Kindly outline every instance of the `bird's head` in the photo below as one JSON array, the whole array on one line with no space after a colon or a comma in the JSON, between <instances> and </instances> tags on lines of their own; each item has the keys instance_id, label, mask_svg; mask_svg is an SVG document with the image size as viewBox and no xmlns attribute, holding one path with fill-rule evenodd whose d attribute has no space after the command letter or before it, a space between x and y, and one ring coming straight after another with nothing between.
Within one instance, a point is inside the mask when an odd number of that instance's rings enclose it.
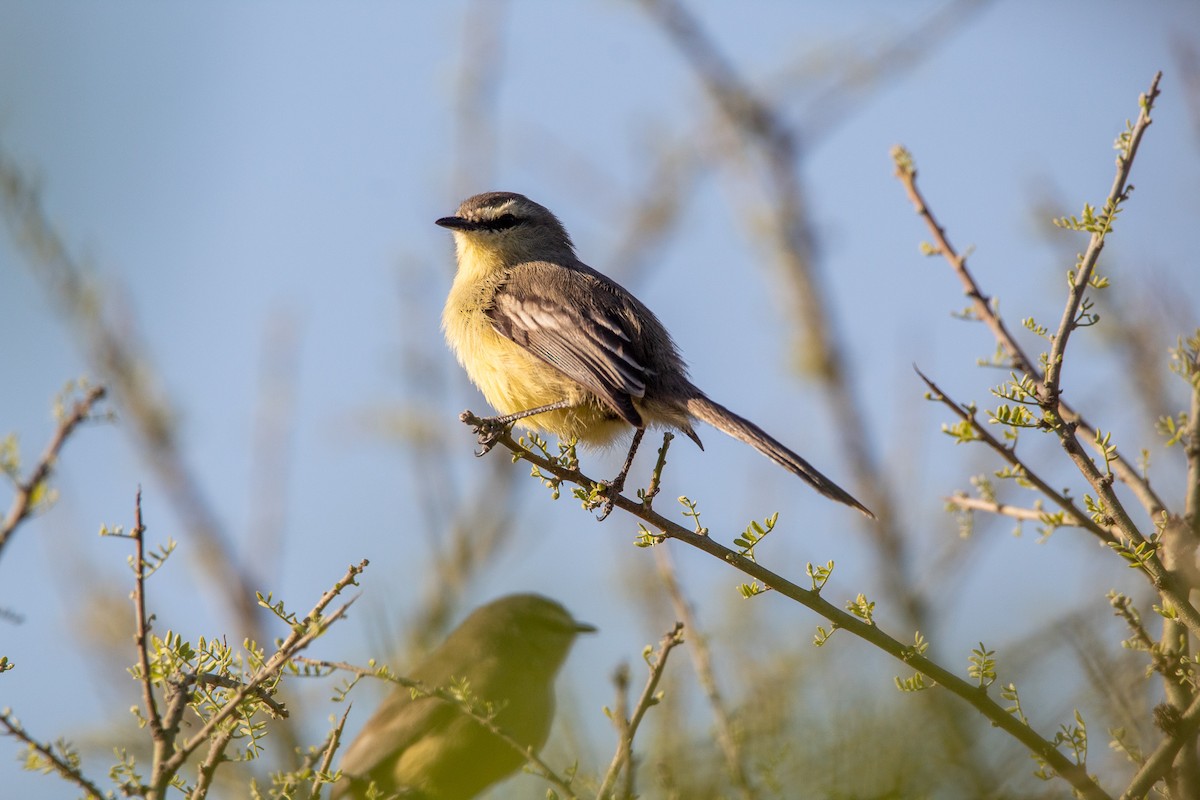
<instances>
[{"instance_id":1,"label":"bird's head","mask_svg":"<svg viewBox=\"0 0 1200 800\"><path fill-rule=\"evenodd\" d=\"M436 224L454 232L461 270L467 260L478 259L488 262L489 266L509 266L526 261L574 259L574 248L566 229L553 213L543 206L518 193L506 192L489 192L473 196L462 202L455 215L436 219Z\"/></svg>"}]
</instances>

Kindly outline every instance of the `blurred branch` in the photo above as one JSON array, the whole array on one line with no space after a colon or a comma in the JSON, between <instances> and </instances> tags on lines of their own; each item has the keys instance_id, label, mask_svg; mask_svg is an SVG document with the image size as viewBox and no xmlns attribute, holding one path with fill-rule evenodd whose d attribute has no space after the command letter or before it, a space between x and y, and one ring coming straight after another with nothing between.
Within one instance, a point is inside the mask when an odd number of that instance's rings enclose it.
<instances>
[{"instance_id":1,"label":"blurred branch","mask_svg":"<svg viewBox=\"0 0 1200 800\"><path fill-rule=\"evenodd\" d=\"M82 422L92 419L93 407L105 397L106 390L102 385L87 390L82 398L74 403L69 413L61 414L54 434L28 477L22 480L14 475L15 495L7 513L0 525L0 556L18 526L39 506L38 500L46 496L47 482L65 442Z\"/></svg>"},{"instance_id":2,"label":"blurred branch","mask_svg":"<svg viewBox=\"0 0 1200 800\"><path fill-rule=\"evenodd\" d=\"M455 112L455 175L453 184L459 197L464 197L491 189L496 158L496 112L505 63L504 40L505 21L509 13L509 4L500 0L475 0L467 5L463 18L461 58L454 94Z\"/></svg>"},{"instance_id":3,"label":"blurred branch","mask_svg":"<svg viewBox=\"0 0 1200 800\"><path fill-rule=\"evenodd\" d=\"M967 682L922 654L914 646L904 644L883 632L872 620L844 610L826 601L817 589L807 590L762 566L744 554L720 544L702 531L690 530L664 517L645 502L639 502L622 495L608 497L615 505L660 532L657 536L647 533L645 544L659 544L663 538L675 539L709 554L832 622L834 630L844 629L919 672L972 706L993 724L1013 737L1067 781L1086 799L1099 800L1110 797L1088 773L1086 765L1073 762L1023 720L1017 718L974 684ZM511 452L515 461L528 461L541 473L580 487L593 502L586 503L588 508L597 507L605 500L598 494L605 486L576 469L524 447L506 431L493 440ZM479 430L485 421L465 411L463 421ZM858 610L871 605L864 598L853 606Z\"/></svg>"},{"instance_id":4,"label":"blurred branch","mask_svg":"<svg viewBox=\"0 0 1200 800\"><path fill-rule=\"evenodd\" d=\"M132 333L126 319L124 328L107 318L103 294L73 255L42 207L40 188L0 149L0 208L15 240L24 251L34 273L45 282L54 301L59 304L98 373L112 391L123 412L122 417L143 455L164 487L173 506L195 541L202 569L214 594L225 603L241 634L259 641L266 640L255 602L255 581L239 560L184 459L174 432L173 414L167 400L153 383L153 372L141 342Z\"/></svg>"},{"instance_id":5,"label":"blurred branch","mask_svg":"<svg viewBox=\"0 0 1200 800\"><path fill-rule=\"evenodd\" d=\"M725 119L743 139L747 151L759 153L765 163L761 178L770 191L771 234L776 256L795 310L788 316L803 326L797 352L801 352L806 372L820 380L835 421L833 425L854 478L855 493L878 514L878 521L866 528L875 543L887 592L900 603L915 628L925 627L925 603L913 587L906 543L893 510L894 504L887 481L873 455L864 426L865 412L845 370L848 360L842 337L828 310L834 305L828 301L816 260L816 246L798 170L801 153L799 137L779 111L768 104L744 81L691 13L677 0L640 0L642 4L686 58Z\"/></svg>"},{"instance_id":6,"label":"blurred branch","mask_svg":"<svg viewBox=\"0 0 1200 800\"><path fill-rule=\"evenodd\" d=\"M1188 110L1197 144L1200 145L1200 49L1190 40L1181 35L1175 41L1175 51L1177 68L1176 72L1182 85L1181 94Z\"/></svg>"},{"instance_id":7,"label":"blurred branch","mask_svg":"<svg viewBox=\"0 0 1200 800\"><path fill-rule=\"evenodd\" d=\"M1023 521L1045 522L1048 514L1041 508L1026 508L980 498L971 497L961 493L946 498L947 504L961 510L975 510L1012 518ZM1084 527L1081 521L1072 515L1067 515L1058 527L1072 526L1079 527Z\"/></svg>"},{"instance_id":8,"label":"blurred branch","mask_svg":"<svg viewBox=\"0 0 1200 800\"><path fill-rule=\"evenodd\" d=\"M1185 508L1184 519L1189 522L1192 546L1200 541L1200 329L1193 336L1191 347L1181 346L1179 350L1180 367L1181 373L1191 384L1190 403L1187 428L1183 438L1187 464Z\"/></svg>"},{"instance_id":9,"label":"blurred branch","mask_svg":"<svg viewBox=\"0 0 1200 800\"><path fill-rule=\"evenodd\" d=\"M856 34L855 41L839 43L838 55L849 61L849 66L841 71L829 85L805 103L805 109L796 117L813 123L805 125L805 137L810 149L818 141L827 138L865 105L863 98L869 92L878 92L882 87L899 80L933 55L940 44L948 40L990 4L993 0L954 0L945 3L914 27L895 32L879 51L863 58L857 54L862 45Z\"/></svg>"},{"instance_id":10,"label":"blurred branch","mask_svg":"<svg viewBox=\"0 0 1200 800\"><path fill-rule=\"evenodd\" d=\"M278 566L284 562L281 556L285 533L289 478L293 461L293 446L299 364L298 323L290 313L277 311L268 318L264 333L251 454L250 516L246 530L247 545L244 549L248 563L273 567L270 571L263 570L260 579L275 583L278 579Z\"/></svg>"},{"instance_id":11,"label":"blurred branch","mask_svg":"<svg viewBox=\"0 0 1200 800\"><path fill-rule=\"evenodd\" d=\"M674 561L668 548L654 548L659 574L671 599L676 615L690 635L690 646L688 650L692 663L713 715L716 726L716 738L726 762L726 766L739 796L746 800L753 800L757 795L751 784L745 767L743 754L734 731L726 705L717 684L707 637L696 624L695 616L678 580ZM657 479L661 472L662 455L655 471L655 484L648 489L647 494L651 500L656 492Z\"/></svg>"},{"instance_id":12,"label":"blurred branch","mask_svg":"<svg viewBox=\"0 0 1200 800\"><path fill-rule=\"evenodd\" d=\"M58 773L66 780L82 789L90 800L107 800L108 796L82 774L78 765L78 759L73 753L59 754L51 746L37 740L28 733L12 713L10 709L0 709L0 724L9 735L25 743L31 752L36 754L45 767Z\"/></svg>"}]
</instances>

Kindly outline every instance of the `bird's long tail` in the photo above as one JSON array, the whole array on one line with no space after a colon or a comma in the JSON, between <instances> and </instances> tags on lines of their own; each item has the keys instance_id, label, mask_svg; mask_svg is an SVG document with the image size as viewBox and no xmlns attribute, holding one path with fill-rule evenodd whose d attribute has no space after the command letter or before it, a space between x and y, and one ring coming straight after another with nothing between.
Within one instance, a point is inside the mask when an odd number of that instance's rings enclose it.
<instances>
[{"instance_id":1,"label":"bird's long tail","mask_svg":"<svg viewBox=\"0 0 1200 800\"><path fill-rule=\"evenodd\" d=\"M869 517L874 518L874 514L860 502L817 470L804 459L772 437L756 425L706 397L697 390L697 394L687 400L687 409L693 416L733 437L751 445L772 460L800 477L825 496L857 509Z\"/></svg>"}]
</instances>

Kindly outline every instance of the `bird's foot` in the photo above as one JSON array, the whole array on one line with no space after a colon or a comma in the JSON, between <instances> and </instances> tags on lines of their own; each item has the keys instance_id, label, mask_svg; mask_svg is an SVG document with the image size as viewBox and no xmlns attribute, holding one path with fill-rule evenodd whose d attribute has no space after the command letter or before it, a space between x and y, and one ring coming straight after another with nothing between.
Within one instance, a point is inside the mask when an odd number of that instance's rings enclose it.
<instances>
[{"instance_id":1,"label":"bird's foot","mask_svg":"<svg viewBox=\"0 0 1200 800\"><path fill-rule=\"evenodd\" d=\"M469 411L465 411L459 416L463 422L470 425L477 436L477 442L481 447L475 454L478 458L486 455L497 443L500 439L511 431L513 422L502 418L485 418L477 417Z\"/></svg>"},{"instance_id":2,"label":"bird's foot","mask_svg":"<svg viewBox=\"0 0 1200 800\"><path fill-rule=\"evenodd\" d=\"M604 500L600 513L596 521L603 521L608 517L614 508L616 499L620 496L625 482L626 474L624 471L613 479L609 481L600 482L597 497L605 499Z\"/></svg>"}]
</instances>

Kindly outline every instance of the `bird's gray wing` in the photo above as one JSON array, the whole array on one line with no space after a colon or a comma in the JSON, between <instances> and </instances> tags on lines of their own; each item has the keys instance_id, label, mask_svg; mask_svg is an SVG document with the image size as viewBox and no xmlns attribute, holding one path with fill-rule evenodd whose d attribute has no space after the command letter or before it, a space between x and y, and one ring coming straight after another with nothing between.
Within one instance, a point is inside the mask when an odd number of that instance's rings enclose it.
<instances>
[{"instance_id":1,"label":"bird's gray wing","mask_svg":"<svg viewBox=\"0 0 1200 800\"><path fill-rule=\"evenodd\" d=\"M628 306L635 301L622 289L592 273L541 262L520 264L496 294L488 315L496 331L590 390L627 422L640 428L644 422L631 400L645 395L648 372L631 324L636 317Z\"/></svg>"}]
</instances>

